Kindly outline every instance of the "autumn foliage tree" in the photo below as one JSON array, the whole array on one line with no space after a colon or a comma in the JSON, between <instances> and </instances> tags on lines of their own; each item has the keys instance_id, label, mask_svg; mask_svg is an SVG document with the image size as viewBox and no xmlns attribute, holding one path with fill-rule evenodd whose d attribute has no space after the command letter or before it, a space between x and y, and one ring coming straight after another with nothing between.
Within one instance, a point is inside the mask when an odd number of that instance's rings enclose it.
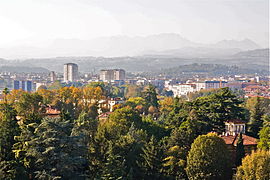
<instances>
[{"instance_id":1,"label":"autumn foliage tree","mask_svg":"<svg viewBox=\"0 0 270 180\"><path fill-rule=\"evenodd\" d=\"M259 150L255 152L252 152L252 154L247 156L243 159L242 165L239 167L238 166L236 177L237 180L269 180L270 178L270 151L260 150Z\"/></svg>"}]
</instances>

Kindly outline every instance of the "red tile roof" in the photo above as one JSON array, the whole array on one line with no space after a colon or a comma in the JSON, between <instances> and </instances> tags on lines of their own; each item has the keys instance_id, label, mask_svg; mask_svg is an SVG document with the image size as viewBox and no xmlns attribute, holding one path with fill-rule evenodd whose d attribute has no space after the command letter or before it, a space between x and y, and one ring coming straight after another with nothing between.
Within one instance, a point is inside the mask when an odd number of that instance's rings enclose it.
<instances>
[{"instance_id":1,"label":"red tile roof","mask_svg":"<svg viewBox=\"0 0 270 180\"><path fill-rule=\"evenodd\" d=\"M59 115L61 112L56 109L50 108L52 107L47 107L46 109L46 113L44 114L51 115Z\"/></svg>"},{"instance_id":2,"label":"red tile roof","mask_svg":"<svg viewBox=\"0 0 270 180\"><path fill-rule=\"evenodd\" d=\"M228 145L232 145L236 146L237 145L238 137L238 133L236 136L228 135L229 136L222 135L221 137L225 142ZM243 143L245 146L250 145L257 145L257 139L250 136L244 135L244 134L242 135L243 139Z\"/></svg>"},{"instance_id":3,"label":"red tile roof","mask_svg":"<svg viewBox=\"0 0 270 180\"><path fill-rule=\"evenodd\" d=\"M225 121L228 123L240 124L244 124L247 123L239 119L232 119L230 120Z\"/></svg>"}]
</instances>

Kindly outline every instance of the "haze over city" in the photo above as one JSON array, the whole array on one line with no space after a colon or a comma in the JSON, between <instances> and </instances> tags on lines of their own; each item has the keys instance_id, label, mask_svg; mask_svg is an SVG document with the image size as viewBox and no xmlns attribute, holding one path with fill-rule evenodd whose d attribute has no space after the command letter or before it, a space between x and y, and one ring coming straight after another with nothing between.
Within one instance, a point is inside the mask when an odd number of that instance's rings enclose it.
<instances>
[{"instance_id":1,"label":"haze over city","mask_svg":"<svg viewBox=\"0 0 270 180\"><path fill-rule=\"evenodd\" d=\"M162 51L192 47L214 48L218 47L223 49L234 48L241 50L249 50L269 47L269 0L204 0L200 1L190 0L171 0L167 1L159 0L116 0L112 1L98 0L48 0L44 1L40 0L10 0L8 1L0 1L0 22L1 26L0 33L0 58L15 59L26 58L66 56L135 56L155 53L159 54Z\"/></svg>"},{"instance_id":2,"label":"haze over city","mask_svg":"<svg viewBox=\"0 0 270 180\"><path fill-rule=\"evenodd\" d=\"M4 0L0 1L0 180L97 180L255 180L270 180L270 117L269 8L269 0Z\"/></svg>"}]
</instances>

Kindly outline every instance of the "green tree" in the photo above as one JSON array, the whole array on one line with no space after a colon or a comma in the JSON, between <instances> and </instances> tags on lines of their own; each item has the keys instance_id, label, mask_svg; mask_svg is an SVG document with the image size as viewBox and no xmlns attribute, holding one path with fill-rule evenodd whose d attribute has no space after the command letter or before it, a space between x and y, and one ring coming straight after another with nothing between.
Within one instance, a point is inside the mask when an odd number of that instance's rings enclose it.
<instances>
[{"instance_id":1,"label":"green tree","mask_svg":"<svg viewBox=\"0 0 270 180\"><path fill-rule=\"evenodd\" d=\"M184 148L177 145L169 148L166 153L166 157L163 160L163 170L168 176L173 178L176 179L187 179L187 176L185 171L186 163L186 157L187 153L182 149Z\"/></svg>"},{"instance_id":2,"label":"green tree","mask_svg":"<svg viewBox=\"0 0 270 180\"><path fill-rule=\"evenodd\" d=\"M263 99L259 97L255 97L255 98L248 99L251 100L247 102L247 107L249 108L250 112L250 120L248 124L248 132L251 136L256 137L258 137L258 134L263 125L263 120L262 118L264 114L264 107L262 107L263 101ZM250 104L252 105L249 105Z\"/></svg>"},{"instance_id":3,"label":"green tree","mask_svg":"<svg viewBox=\"0 0 270 180\"><path fill-rule=\"evenodd\" d=\"M167 174L173 177L182 179L186 179L187 177L185 170L186 165L187 161L187 156L193 142L198 136L206 132L206 130L202 127L204 127L204 123L198 120L196 116L196 112L192 111L189 116L187 120L182 123L179 128L177 128L173 129L169 138L168 139L168 146L169 148L166 153L166 158L164 159L164 163L163 165Z\"/></svg>"},{"instance_id":4,"label":"green tree","mask_svg":"<svg viewBox=\"0 0 270 180\"><path fill-rule=\"evenodd\" d=\"M222 179L226 180L230 178L231 173L230 172L231 170L229 154L225 143L223 139L214 134L210 134L206 135L201 135L196 139L192 145L187 158L187 166L186 170L189 179L193 180L200 179L207 179L211 180L218 179L222 180Z\"/></svg>"},{"instance_id":5,"label":"green tree","mask_svg":"<svg viewBox=\"0 0 270 180\"><path fill-rule=\"evenodd\" d=\"M123 179L124 169L124 161L122 157L118 155L113 152L113 148L112 144L110 144L109 149L107 153L107 157L105 165L103 169L102 170L101 179L110 180L110 179L114 180L118 180Z\"/></svg>"},{"instance_id":6,"label":"green tree","mask_svg":"<svg viewBox=\"0 0 270 180\"><path fill-rule=\"evenodd\" d=\"M0 179L7 180L19 180L23 179L26 180L28 179L27 175L23 166L16 161L15 160L7 161L1 160L0 163Z\"/></svg>"},{"instance_id":7,"label":"green tree","mask_svg":"<svg viewBox=\"0 0 270 180\"><path fill-rule=\"evenodd\" d=\"M152 136L147 144L143 147L141 156L142 160L138 163L140 163L139 167L140 166L144 174L144 179L159 179L161 178L162 160L161 152L159 148L158 144L155 139L154 136Z\"/></svg>"},{"instance_id":8,"label":"green tree","mask_svg":"<svg viewBox=\"0 0 270 180\"><path fill-rule=\"evenodd\" d=\"M242 160L245 156L245 151L243 142L242 133L240 133L237 143L236 150L236 157L235 164L237 167L241 165L242 164Z\"/></svg>"},{"instance_id":9,"label":"green tree","mask_svg":"<svg viewBox=\"0 0 270 180\"><path fill-rule=\"evenodd\" d=\"M237 180L269 180L270 178L270 151L260 150L259 150L255 152L252 152L252 154L247 156L243 159L242 164L241 166L237 168L236 179Z\"/></svg>"},{"instance_id":10,"label":"green tree","mask_svg":"<svg viewBox=\"0 0 270 180\"><path fill-rule=\"evenodd\" d=\"M139 115L139 114L129 107L122 107L124 108L116 109L111 115L110 113L109 121L108 121L104 124L104 128L106 128L108 133L109 133L111 138L109 139L118 139L121 135L125 135L129 130L129 129L133 123L135 126L136 127L140 127L141 123L141 118Z\"/></svg>"},{"instance_id":11,"label":"green tree","mask_svg":"<svg viewBox=\"0 0 270 180\"><path fill-rule=\"evenodd\" d=\"M263 119L263 127L270 127L270 114L266 114L262 117Z\"/></svg>"},{"instance_id":12,"label":"green tree","mask_svg":"<svg viewBox=\"0 0 270 180\"><path fill-rule=\"evenodd\" d=\"M195 109L197 114L198 114L199 119L204 119L204 121L208 123L210 127L211 125L212 130L220 133L224 132L225 124L224 126L224 121L234 119L244 119L244 110L245 109L240 106L242 102L239 98L234 95L229 89L230 88L222 88L218 90L217 91L217 92L209 95L209 96L200 97L198 98L190 104L190 109Z\"/></svg>"},{"instance_id":13,"label":"green tree","mask_svg":"<svg viewBox=\"0 0 270 180\"><path fill-rule=\"evenodd\" d=\"M12 151L13 144L15 144L14 136L16 136L20 134L20 131L18 123L16 117L16 112L12 106L6 103L2 104L0 104L0 149L0 160L14 160L14 155Z\"/></svg>"},{"instance_id":14,"label":"green tree","mask_svg":"<svg viewBox=\"0 0 270 180\"><path fill-rule=\"evenodd\" d=\"M27 121L32 122L40 121L44 112L44 106L42 106L43 99L42 96L37 93L31 93L33 94L27 93L23 93L25 94L22 94L18 101L15 104L15 108L18 113L18 115L22 117L23 119Z\"/></svg>"},{"instance_id":15,"label":"green tree","mask_svg":"<svg viewBox=\"0 0 270 180\"><path fill-rule=\"evenodd\" d=\"M7 104L7 100L4 100L4 104L0 104L0 158L0 179L7 179L7 180L24 178L27 179L24 173L24 169L15 159L14 153L12 151L13 146L16 142L17 141L13 138L21 133L20 132L19 125L18 125L16 117L16 113L14 109L11 105Z\"/></svg>"},{"instance_id":16,"label":"green tree","mask_svg":"<svg viewBox=\"0 0 270 180\"><path fill-rule=\"evenodd\" d=\"M259 135L258 149L259 148L265 150L270 150L270 127L264 127L260 130Z\"/></svg>"},{"instance_id":17,"label":"green tree","mask_svg":"<svg viewBox=\"0 0 270 180\"><path fill-rule=\"evenodd\" d=\"M19 159L28 159L28 161L24 160L24 164L28 169L29 174L37 179L55 179L59 178L68 179L83 179L85 176L85 171L87 167L87 161L83 152L85 147L79 144L80 140L78 136L70 136L72 125L67 121L63 121L59 118L44 118L39 125L37 124L33 127L32 136L28 137L21 137L23 141L24 147L16 151L18 155ZM22 134L22 136L29 136L29 134ZM29 139L26 142L25 139Z\"/></svg>"},{"instance_id":18,"label":"green tree","mask_svg":"<svg viewBox=\"0 0 270 180\"><path fill-rule=\"evenodd\" d=\"M148 107L153 106L157 108L158 107L158 103L157 94L156 90L154 86L150 84L143 93L143 97L146 101L146 102L148 105Z\"/></svg>"},{"instance_id":19,"label":"green tree","mask_svg":"<svg viewBox=\"0 0 270 180\"><path fill-rule=\"evenodd\" d=\"M125 91L124 95L126 99L127 97L127 99L131 97L139 97L141 95L142 87L134 85L127 85L126 89L125 87Z\"/></svg>"},{"instance_id":20,"label":"green tree","mask_svg":"<svg viewBox=\"0 0 270 180\"><path fill-rule=\"evenodd\" d=\"M115 149L118 155L124 158L124 177L127 178L131 176L135 179L142 179L142 174L143 174L137 162L140 160L140 155L142 152L142 148L147 141L147 136L146 132L141 129L138 129L132 124L127 134L123 136L119 137L121 138L115 142Z\"/></svg>"}]
</instances>

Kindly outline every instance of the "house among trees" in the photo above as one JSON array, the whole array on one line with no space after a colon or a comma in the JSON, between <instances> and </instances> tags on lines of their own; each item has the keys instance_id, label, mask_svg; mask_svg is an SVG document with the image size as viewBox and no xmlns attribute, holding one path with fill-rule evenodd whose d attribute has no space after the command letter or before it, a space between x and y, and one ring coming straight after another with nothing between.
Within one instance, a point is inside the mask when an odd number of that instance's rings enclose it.
<instances>
[{"instance_id":1,"label":"house among trees","mask_svg":"<svg viewBox=\"0 0 270 180\"><path fill-rule=\"evenodd\" d=\"M225 122L225 132L221 137L225 142L228 148L232 155L232 161L235 162L237 152L237 147L239 143L239 141L242 141L243 146L245 155L251 154L252 151L257 149L257 142L258 140L256 138L249 136L245 134L246 126L244 121L239 120L235 119L236 120L230 120Z\"/></svg>"},{"instance_id":2,"label":"house among trees","mask_svg":"<svg viewBox=\"0 0 270 180\"><path fill-rule=\"evenodd\" d=\"M61 112L58 110L50 106L45 108L46 112L45 111L45 116L50 117L60 117Z\"/></svg>"},{"instance_id":3,"label":"house among trees","mask_svg":"<svg viewBox=\"0 0 270 180\"><path fill-rule=\"evenodd\" d=\"M244 134L245 132L245 122L237 119L233 120L230 120L225 122L225 135L232 135L234 136L241 133Z\"/></svg>"}]
</instances>

